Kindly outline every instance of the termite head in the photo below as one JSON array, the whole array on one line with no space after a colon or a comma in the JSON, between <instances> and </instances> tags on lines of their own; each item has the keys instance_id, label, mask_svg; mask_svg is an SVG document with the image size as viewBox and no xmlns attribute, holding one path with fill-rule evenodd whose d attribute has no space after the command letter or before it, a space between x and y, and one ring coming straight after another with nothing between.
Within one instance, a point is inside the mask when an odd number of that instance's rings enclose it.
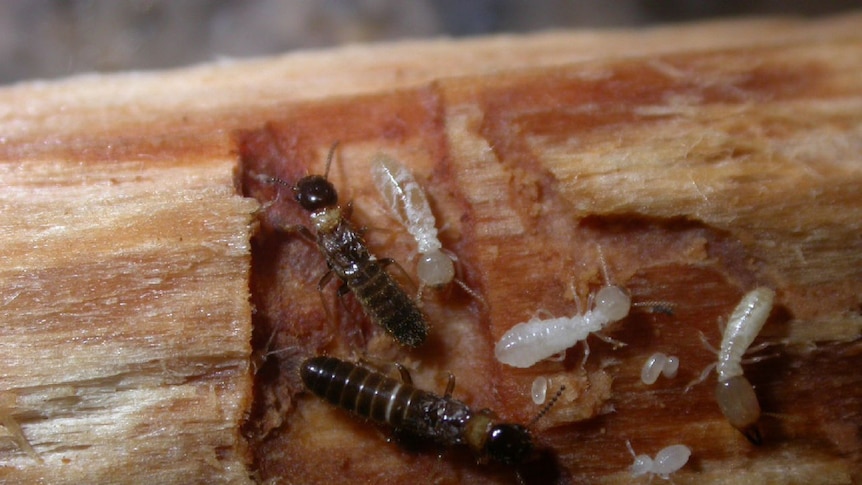
<instances>
[{"instance_id":1,"label":"termite head","mask_svg":"<svg viewBox=\"0 0 862 485\"><path fill-rule=\"evenodd\" d=\"M312 212L320 209L337 205L338 199L337 193L334 185L323 176L319 175L311 175L301 178L294 187L295 199L305 210Z\"/></svg>"},{"instance_id":2,"label":"termite head","mask_svg":"<svg viewBox=\"0 0 862 485\"><path fill-rule=\"evenodd\" d=\"M595 310L605 315L609 322L614 322L620 320L629 314L631 306L631 297L627 294L625 290L618 286L605 286L598 291L595 298Z\"/></svg>"},{"instance_id":3,"label":"termite head","mask_svg":"<svg viewBox=\"0 0 862 485\"><path fill-rule=\"evenodd\" d=\"M532 439L529 430L523 426L515 424L497 424L490 429L485 445L484 453L491 458L497 461L508 464L518 464L524 461L533 449Z\"/></svg>"},{"instance_id":4,"label":"termite head","mask_svg":"<svg viewBox=\"0 0 862 485\"><path fill-rule=\"evenodd\" d=\"M532 438L528 429L522 425L496 422L497 416L489 410L485 409L472 416L468 422L465 437L465 442L479 457L480 462L490 459L506 464L518 464L523 462L533 450Z\"/></svg>"}]
</instances>

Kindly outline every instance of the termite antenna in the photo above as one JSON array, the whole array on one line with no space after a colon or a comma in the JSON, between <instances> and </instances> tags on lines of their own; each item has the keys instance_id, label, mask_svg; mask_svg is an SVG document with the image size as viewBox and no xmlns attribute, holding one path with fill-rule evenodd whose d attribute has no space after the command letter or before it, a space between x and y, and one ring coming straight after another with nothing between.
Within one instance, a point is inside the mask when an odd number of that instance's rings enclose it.
<instances>
[{"instance_id":1,"label":"termite antenna","mask_svg":"<svg viewBox=\"0 0 862 485\"><path fill-rule=\"evenodd\" d=\"M340 143L338 140L333 143L328 153L324 175L324 179L328 180L328 175L333 157L335 152L337 148Z\"/></svg>"},{"instance_id":2,"label":"termite antenna","mask_svg":"<svg viewBox=\"0 0 862 485\"><path fill-rule=\"evenodd\" d=\"M659 314L670 316L674 316L674 308L676 304L671 302L658 300L648 300L646 301L632 302L632 307L645 308L646 313Z\"/></svg>"},{"instance_id":3,"label":"termite antenna","mask_svg":"<svg viewBox=\"0 0 862 485\"><path fill-rule=\"evenodd\" d=\"M284 180L276 177L269 177L269 182L274 184L281 185L290 188L294 187L291 184Z\"/></svg>"},{"instance_id":4,"label":"termite antenna","mask_svg":"<svg viewBox=\"0 0 862 485\"><path fill-rule=\"evenodd\" d=\"M261 183L268 184L274 184L286 186L292 188L293 186L286 181L277 177L272 176L264 174L257 174L253 177Z\"/></svg>"},{"instance_id":5,"label":"termite antenna","mask_svg":"<svg viewBox=\"0 0 862 485\"><path fill-rule=\"evenodd\" d=\"M600 263L603 276L605 280L605 285L611 285L607 263L605 258L600 244L596 243L596 247L599 258Z\"/></svg>"},{"instance_id":6,"label":"termite antenna","mask_svg":"<svg viewBox=\"0 0 862 485\"><path fill-rule=\"evenodd\" d=\"M551 408L557 401L561 396L565 389L565 385L561 385L559 389L554 396L526 426L527 428L531 428L536 422L549 412Z\"/></svg>"}]
</instances>

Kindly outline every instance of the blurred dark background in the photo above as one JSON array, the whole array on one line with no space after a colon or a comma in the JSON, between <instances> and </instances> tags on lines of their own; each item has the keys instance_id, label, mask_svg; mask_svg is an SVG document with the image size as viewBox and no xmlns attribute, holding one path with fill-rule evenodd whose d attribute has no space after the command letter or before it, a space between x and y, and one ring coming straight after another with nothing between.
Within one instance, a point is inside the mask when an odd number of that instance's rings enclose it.
<instances>
[{"instance_id":1,"label":"blurred dark background","mask_svg":"<svg viewBox=\"0 0 862 485\"><path fill-rule=\"evenodd\" d=\"M469 36L506 32L529 32L553 29L596 27L626 27L700 19L763 15L820 16L862 7L860 0L438 0L126 0L13 0L0 3L0 85L35 78L56 78L84 72L170 68L224 58L250 57L351 43L446 36Z\"/></svg>"}]
</instances>

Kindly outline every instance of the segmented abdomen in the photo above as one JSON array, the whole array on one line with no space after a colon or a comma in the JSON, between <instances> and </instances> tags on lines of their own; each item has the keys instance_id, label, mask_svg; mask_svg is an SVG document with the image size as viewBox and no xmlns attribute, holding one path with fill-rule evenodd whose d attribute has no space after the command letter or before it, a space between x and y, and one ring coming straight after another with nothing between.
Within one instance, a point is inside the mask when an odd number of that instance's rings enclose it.
<instances>
[{"instance_id":1,"label":"segmented abdomen","mask_svg":"<svg viewBox=\"0 0 862 485\"><path fill-rule=\"evenodd\" d=\"M382 424L387 424L396 428L402 428L411 416L411 405L417 399L423 397L426 393L394 379L352 363L325 356L318 356L306 360L301 366L301 376L306 388L331 403L361 416Z\"/></svg>"},{"instance_id":2,"label":"segmented abdomen","mask_svg":"<svg viewBox=\"0 0 862 485\"><path fill-rule=\"evenodd\" d=\"M542 360L550 357L571 347L588 336L590 330L581 315L573 317L561 317L544 320L535 319L515 325L497 343L495 347L495 356L498 361L511 366L521 368L529 367Z\"/></svg>"},{"instance_id":3,"label":"segmented abdomen","mask_svg":"<svg viewBox=\"0 0 862 485\"><path fill-rule=\"evenodd\" d=\"M427 336L428 328L423 315L414 302L401 288L383 268L377 261L369 261L360 271L345 280L370 319L384 328L403 344L415 347L421 344Z\"/></svg>"},{"instance_id":4,"label":"segmented abdomen","mask_svg":"<svg viewBox=\"0 0 862 485\"><path fill-rule=\"evenodd\" d=\"M343 220L331 231L318 233L318 244L324 254L331 269L349 288L354 294L368 317L375 323L381 326L402 344L414 347L424 342L428 332L428 327L423 315L414 302L384 269L380 263L368 251L364 241L348 222Z\"/></svg>"},{"instance_id":5,"label":"segmented abdomen","mask_svg":"<svg viewBox=\"0 0 862 485\"><path fill-rule=\"evenodd\" d=\"M744 295L730 317L724 331L719 354L717 370L719 382L724 382L743 373L741 362L743 356L760 332L764 325L772 309L775 293L772 289L765 287L758 287Z\"/></svg>"}]
</instances>

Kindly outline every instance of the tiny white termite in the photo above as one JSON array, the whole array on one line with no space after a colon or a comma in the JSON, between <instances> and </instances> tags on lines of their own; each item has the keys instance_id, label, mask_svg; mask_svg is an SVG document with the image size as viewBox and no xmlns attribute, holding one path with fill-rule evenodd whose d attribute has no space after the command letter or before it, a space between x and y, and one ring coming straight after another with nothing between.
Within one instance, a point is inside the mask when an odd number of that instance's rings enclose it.
<instances>
[{"instance_id":1,"label":"tiny white termite","mask_svg":"<svg viewBox=\"0 0 862 485\"><path fill-rule=\"evenodd\" d=\"M516 325L506 332L495 347L495 355L498 361L513 367L529 367L540 361L565 350L586 339L590 333L601 331L607 324L620 320L629 314L631 299L622 288L615 286L606 286L596 294L594 307L581 315L543 319L536 318ZM589 352L588 348L585 352L585 359Z\"/></svg>"},{"instance_id":2,"label":"tiny white termite","mask_svg":"<svg viewBox=\"0 0 862 485\"><path fill-rule=\"evenodd\" d=\"M629 441L625 444L635 460L630 468L633 478L647 474L657 475L666 480L669 480L669 476L683 467L687 462L691 454L691 450L686 446L681 444L673 445L664 448L657 453L654 459L645 454L640 455L636 455Z\"/></svg>"},{"instance_id":3,"label":"tiny white termite","mask_svg":"<svg viewBox=\"0 0 862 485\"><path fill-rule=\"evenodd\" d=\"M585 339L592 333L602 330L606 325L618 321L627 316L631 307L631 298L620 286L608 285L596 292L593 306L583 314L579 314L569 317L554 317L546 319L533 318L528 321L517 324L507 331L495 346L495 356L498 361L513 367L525 368L562 352L581 341L585 342L584 363L590 352ZM600 247L596 246L605 280L609 280L605 260ZM625 344L598 334L600 338L619 346Z\"/></svg>"},{"instance_id":4,"label":"tiny white termite","mask_svg":"<svg viewBox=\"0 0 862 485\"><path fill-rule=\"evenodd\" d=\"M717 404L730 424L739 430L754 444L762 444L762 437L757 425L761 411L758 400L751 384L743 374L742 358L763 327L773 307L775 292L768 287L758 287L744 295L732 313L724 330L717 363L708 366L701 375L692 385L705 379L714 367L717 371L718 381L715 392Z\"/></svg>"},{"instance_id":5,"label":"tiny white termite","mask_svg":"<svg viewBox=\"0 0 862 485\"><path fill-rule=\"evenodd\" d=\"M535 378L531 386L531 391L532 399L535 404L540 405L544 403L547 396L547 392L549 385L548 379L542 376L540 376Z\"/></svg>"},{"instance_id":6,"label":"tiny white termite","mask_svg":"<svg viewBox=\"0 0 862 485\"><path fill-rule=\"evenodd\" d=\"M668 356L663 353L655 353L648 358L641 370L641 379L644 384L650 385L655 383L660 375L664 375L667 378L674 378L677 374L679 366L679 359L675 356Z\"/></svg>"},{"instance_id":7,"label":"tiny white termite","mask_svg":"<svg viewBox=\"0 0 862 485\"><path fill-rule=\"evenodd\" d=\"M525 368L561 352L584 340L592 333L602 330L607 324L618 321L628 315L631 305L631 298L620 286L605 286L596 293L594 307L581 315L543 319L535 318L516 325L506 332L495 347L495 356L498 361L513 367ZM623 345L606 337L599 336L618 345ZM590 354L586 347L584 360Z\"/></svg>"},{"instance_id":8,"label":"tiny white termite","mask_svg":"<svg viewBox=\"0 0 862 485\"><path fill-rule=\"evenodd\" d=\"M436 220L428 202L425 192L408 169L391 158L380 155L372 166L372 180L385 202L392 216L407 230L417 243L417 252L421 255L417 264L417 273L420 283L417 299L421 299L424 287L440 288L454 281L472 296L481 301L481 298L461 281L455 278L454 258L442 250L442 245L437 236Z\"/></svg>"}]
</instances>

